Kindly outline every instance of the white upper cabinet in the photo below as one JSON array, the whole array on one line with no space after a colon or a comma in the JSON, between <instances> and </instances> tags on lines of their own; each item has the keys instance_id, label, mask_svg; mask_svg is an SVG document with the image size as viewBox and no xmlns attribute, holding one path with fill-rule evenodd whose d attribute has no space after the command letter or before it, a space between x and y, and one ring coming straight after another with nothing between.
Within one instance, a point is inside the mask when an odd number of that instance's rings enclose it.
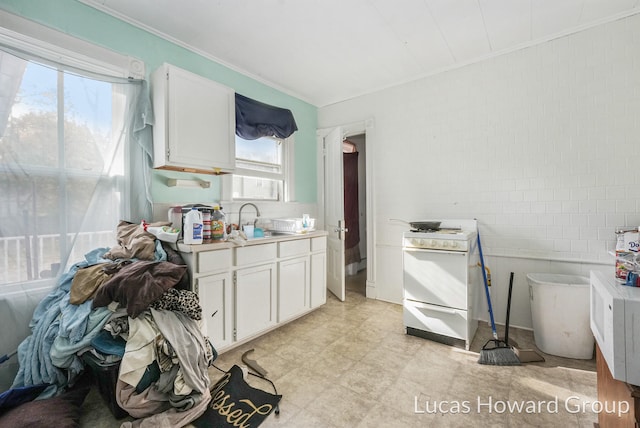
<instances>
[{"instance_id":1,"label":"white upper cabinet","mask_svg":"<svg viewBox=\"0 0 640 428\"><path fill-rule=\"evenodd\" d=\"M235 94L232 89L211 80L169 64L164 64L151 74L152 95L155 123L153 128L154 148L154 168L213 174L233 171L235 164Z\"/></svg>"}]
</instances>

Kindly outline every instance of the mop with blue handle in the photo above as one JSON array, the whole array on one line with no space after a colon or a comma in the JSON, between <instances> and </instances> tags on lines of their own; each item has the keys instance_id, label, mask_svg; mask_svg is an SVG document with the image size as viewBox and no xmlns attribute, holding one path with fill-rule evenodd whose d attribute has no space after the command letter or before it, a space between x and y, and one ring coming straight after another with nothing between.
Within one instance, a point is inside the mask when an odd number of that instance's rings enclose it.
<instances>
[{"instance_id":1,"label":"mop with blue handle","mask_svg":"<svg viewBox=\"0 0 640 428\"><path fill-rule=\"evenodd\" d=\"M480 352L478 363L488 365L520 365L521 363L511 346L506 342L498 338L492 307L487 277L482 250L479 231L477 235L477 240L486 296L487 300L491 326L492 330L493 338L485 343Z\"/></svg>"}]
</instances>

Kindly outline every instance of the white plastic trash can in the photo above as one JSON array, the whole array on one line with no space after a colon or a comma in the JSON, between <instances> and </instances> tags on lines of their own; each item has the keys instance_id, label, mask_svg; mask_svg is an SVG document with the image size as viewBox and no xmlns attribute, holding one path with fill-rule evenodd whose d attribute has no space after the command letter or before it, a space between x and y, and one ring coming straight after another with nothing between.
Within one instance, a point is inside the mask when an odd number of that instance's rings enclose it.
<instances>
[{"instance_id":1,"label":"white plastic trash can","mask_svg":"<svg viewBox=\"0 0 640 428\"><path fill-rule=\"evenodd\" d=\"M592 359L594 350L594 339L590 328L589 293L589 279L583 276L546 273L529 273L527 278L530 289L531 309L535 342L537 347L545 353L562 357L580 359Z\"/></svg>"}]
</instances>

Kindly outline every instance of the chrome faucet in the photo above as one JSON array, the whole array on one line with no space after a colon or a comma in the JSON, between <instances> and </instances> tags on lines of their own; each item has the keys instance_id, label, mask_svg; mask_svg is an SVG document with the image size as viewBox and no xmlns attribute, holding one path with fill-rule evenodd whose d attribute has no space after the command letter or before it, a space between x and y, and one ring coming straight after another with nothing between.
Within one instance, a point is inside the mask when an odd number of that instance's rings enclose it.
<instances>
[{"instance_id":1,"label":"chrome faucet","mask_svg":"<svg viewBox=\"0 0 640 428\"><path fill-rule=\"evenodd\" d=\"M239 215L238 226L242 231L241 215L242 211L245 206L250 205L254 207L256 211L256 218L254 221L254 226L256 225L258 218L261 214L258 208L255 204L251 203L246 203L241 206L239 210Z\"/></svg>"}]
</instances>

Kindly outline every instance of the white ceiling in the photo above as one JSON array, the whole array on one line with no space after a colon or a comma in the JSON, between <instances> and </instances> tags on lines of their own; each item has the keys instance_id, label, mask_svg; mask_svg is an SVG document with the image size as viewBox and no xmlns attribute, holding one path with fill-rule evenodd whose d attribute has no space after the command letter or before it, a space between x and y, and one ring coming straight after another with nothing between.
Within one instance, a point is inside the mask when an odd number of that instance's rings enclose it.
<instances>
[{"instance_id":1,"label":"white ceiling","mask_svg":"<svg viewBox=\"0 0 640 428\"><path fill-rule=\"evenodd\" d=\"M79 0L85 3L177 43L242 73L319 107L406 82L584 29L605 22L640 12L640 0L179 0Z\"/></svg>"}]
</instances>

